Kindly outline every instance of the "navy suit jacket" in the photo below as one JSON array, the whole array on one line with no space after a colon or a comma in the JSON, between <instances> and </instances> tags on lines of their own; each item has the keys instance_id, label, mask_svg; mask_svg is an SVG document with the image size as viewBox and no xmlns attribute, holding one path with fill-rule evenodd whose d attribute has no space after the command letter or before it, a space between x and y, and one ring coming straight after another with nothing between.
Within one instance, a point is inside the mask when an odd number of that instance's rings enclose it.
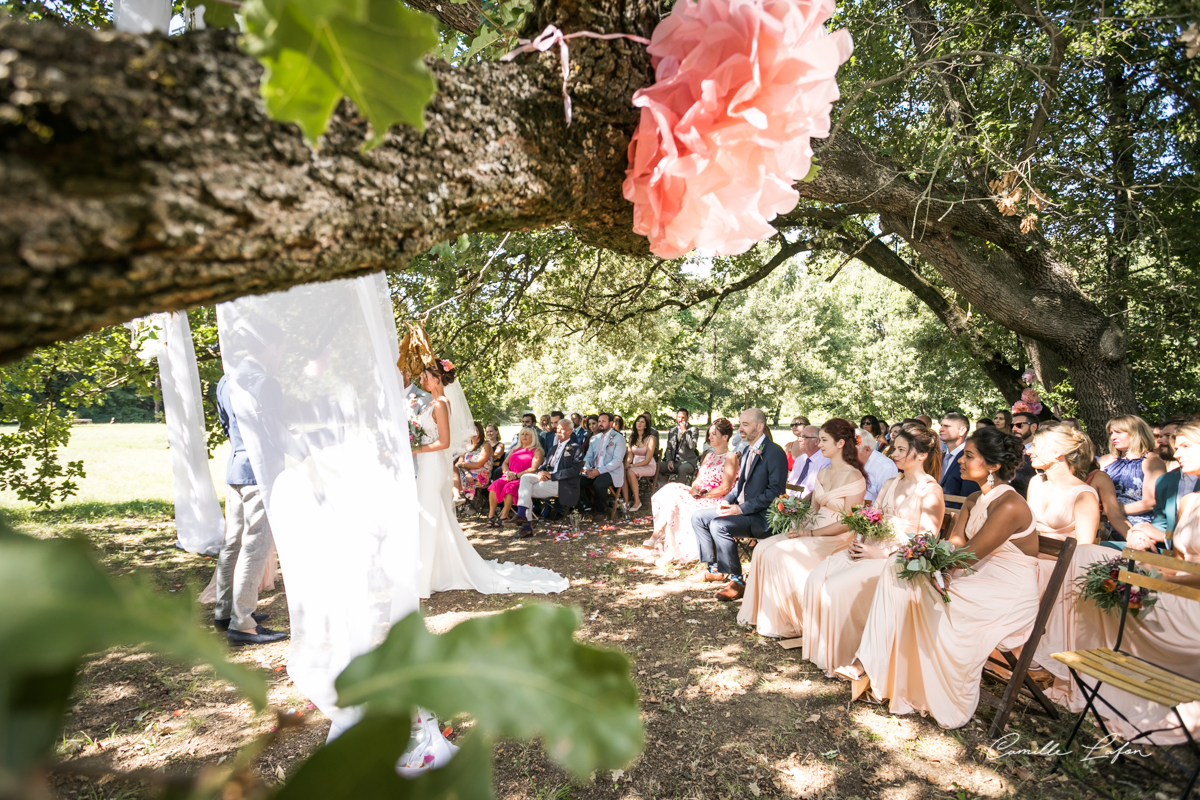
<instances>
[{"instance_id":1,"label":"navy suit jacket","mask_svg":"<svg viewBox=\"0 0 1200 800\"><path fill-rule=\"evenodd\" d=\"M962 454L961 451L945 472L944 476L939 483L945 495L955 495L967 497L979 490L979 485L973 481L962 479L959 461ZM956 502L947 502L945 507L957 509L961 508L961 504Z\"/></svg>"},{"instance_id":2,"label":"navy suit jacket","mask_svg":"<svg viewBox=\"0 0 1200 800\"><path fill-rule=\"evenodd\" d=\"M744 493L744 499L740 504L742 514L748 518L755 531L766 530L765 512L772 502L784 494L788 470L786 454L781 447L768 439L764 441L763 453L751 462L747 455L743 455L738 477L724 502L736 504Z\"/></svg>"},{"instance_id":3,"label":"navy suit jacket","mask_svg":"<svg viewBox=\"0 0 1200 800\"><path fill-rule=\"evenodd\" d=\"M550 473L551 479L558 483L558 497L561 504L564 508L572 508L578 504L580 489L581 475L584 464L584 452L578 443L569 439L560 459L556 469ZM550 471L550 463L558 444L556 439L554 446L546 452L545 460L542 465L546 471Z\"/></svg>"}]
</instances>

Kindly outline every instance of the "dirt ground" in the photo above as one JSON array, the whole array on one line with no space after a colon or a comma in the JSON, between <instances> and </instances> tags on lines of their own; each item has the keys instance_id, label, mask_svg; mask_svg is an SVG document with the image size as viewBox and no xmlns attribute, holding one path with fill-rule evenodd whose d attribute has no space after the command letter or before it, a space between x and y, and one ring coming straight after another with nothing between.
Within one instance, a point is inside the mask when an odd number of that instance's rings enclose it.
<instances>
[{"instance_id":1,"label":"dirt ground","mask_svg":"<svg viewBox=\"0 0 1200 800\"><path fill-rule=\"evenodd\" d=\"M737 604L716 603L712 587L686 579L696 569L658 568L640 544L650 531L648 517L606 526L585 526L581 532L517 540L471 521L463 525L483 557L549 567L571 578L570 590L540 601L572 604L583 612L580 639L627 654L642 698L647 748L632 765L579 782L551 763L537 743L501 742L494 753L497 797L542 800L609 798L819 798L823 800L1006 797L1036 798L1145 797L1160 800L1178 796L1178 784L1100 759L1070 763L1076 778L1051 772L1053 758L1009 755L999 758L986 734L992 711L985 705L966 728L944 732L931 719L892 715L877 706L849 702L849 684L827 679L799 655L736 625ZM148 797L146 784L74 774L80 766L189 772L224 762L276 722L272 713L258 714L207 667L187 668L135 651L111 651L95 657L83 669L59 749L64 766L52 775L58 797L95 800ZM133 504L88 511L29 515L16 525L37 535L85 535L114 570L144 572L164 592L197 591L211 578L216 560L178 551L168 504ZM282 779L325 738L329 722L298 693L286 674L287 643L231 651L231 659L261 670L269 682L271 704L303 716L309 724L269 746L254 766L268 784ZM531 602L530 596L446 592L423 603L429 628L439 633L468 618ZM1074 717L1065 713L1055 722L1029 705L1019 705L1010 728L1030 750L1065 740ZM287 605L281 586L261 598L260 609L273 615L267 625L287 629ZM197 624L210 624L210 606L199 611ZM452 720L456 737L464 720Z\"/></svg>"}]
</instances>

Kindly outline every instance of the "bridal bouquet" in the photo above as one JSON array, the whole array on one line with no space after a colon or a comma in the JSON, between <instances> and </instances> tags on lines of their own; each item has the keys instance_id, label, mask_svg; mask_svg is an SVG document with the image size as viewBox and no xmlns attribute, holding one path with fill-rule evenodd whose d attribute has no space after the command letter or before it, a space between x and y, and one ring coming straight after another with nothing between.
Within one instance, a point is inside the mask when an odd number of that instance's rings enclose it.
<instances>
[{"instance_id":1,"label":"bridal bouquet","mask_svg":"<svg viewBox=\"0 0 1200 800\"><path fill-rule=\"evenodd\" d=\"M428 440L428 436L420 425L418 421L411 418L408 422L408 428L410 448L414 451Z\"/></svg>"},{"instance_id":2,"label":"bridal bouquet","mask_svg":"<svg viewBox=\"0 0 1200 800\"><path fill-rule=\"evenodd\" d=\"M1107 614L1112 614L1120 609L1123 598L1117 581L1121 568L1148 577L1162 578L1161 574L1155 569L1146 570L1136 566L1133 570L1129 570L1128 561L1120 555L1113 558L1094 562L1087 569L1084 574L1074 579L1080 587L1080 597L1089 600ZM1148 589L1128 586L1132 594L1129 601L1129 613L1137 617L1149 612L1157 602L1156 593Z\"/></svg>"},{"instance_id":3,"label":"bridal bouquet","mask_svg":"<svg viewBox=\"0 0 1200 800\"><path fill-rule=\"evenodd\" d=\"M766 517L768 527L773 535L788 534L793 530L802 527L811 514L811 500L782 495L770 504L767 510Z\"/></svg>"},{"instance_id":4,"label":"bridal bouquet","mask_svg":"<svg viewBox=\"0 0 1200 800\"><path fill-rule=\"evenodd\" d=\"M894 537L895 532L891 524L884 519L883 512L877 508L865 505L853 506L851 511L843 515L841 521L857 534L860 541L867 541L877 543L889 540Z\"/></svg>"},{"instance_id":5,"label":"bridal bouquet","mask_svg":"<svg viewBox=\"0 0 1200 800\"><path fill-rule=\"evenodd\" d=\"M919 580L923 575L933 583L945 603L950 603L950 598L946 590L945 574L954 569L961 569L967 572L973 571L968 565L973 557L971 553L956 548L947 540L938 538L935 533L923 533L915 536L902 546L897 554L898 575L902 579L910 582Z\"/></svg>"}]
</instances>

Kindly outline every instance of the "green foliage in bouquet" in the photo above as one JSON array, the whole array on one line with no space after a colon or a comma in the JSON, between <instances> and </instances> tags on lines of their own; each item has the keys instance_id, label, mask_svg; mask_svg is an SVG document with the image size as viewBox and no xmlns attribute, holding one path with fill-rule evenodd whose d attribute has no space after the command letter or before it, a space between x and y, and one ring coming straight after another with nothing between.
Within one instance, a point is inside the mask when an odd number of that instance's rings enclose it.
<instances>
[{"instance_id":1,"label":"green foliage in bouquet","mask_svg":"<svg viewBox=\"0 0 1200 800\"><path fill-rule=\"evenodd\" d=\"M1080 588L1080 597L1090 601L1107 614L1111 614L1119 611L1123 600L1123 590L1132 592L1129 602L1129 613L1135 617L1139 617L1152 609L1157 602L1157 594L1149 589L1118 583L1118 577L1121 569L1148 577L1162 579L1161 573L1153 569L1144 569L1136 565L1131 569L1128 561L1119 555L1110 559L1100 560L1090 565L1084 574L1074 579Z\"/></svg>"},{"instance_id":2,"label":"green foliage in bouquet","mask_svg":"<svg viewBox=\"0 0 1200 800\"><path fill-rule=\"evenodd\" d=\"M969 572L973 571L970 565L974 559L974 553L956 547L946 539L939 539L934 533L924 533L914 537L897 552L897 562L898 574L901 579L911 582L924 578L930 580L946 604L951 601L945 587L944 575L955 568Z\"/></svg>"},{"instance_id":3,"label":"green foliage in bouquet","mask_svg":"<svg viewBox=\"0 0 1200 800\"><path fill-rule=\"evenodd\" d=\"M892 525L885 520L883 513L880 509L866 505L856 505L850 511L842 516L842 522L848 526L850 530L857 534L867 541L879 542L892 539L895 535L895 531Z\"/></svg>"},{"instance_id":4,"label":"green foliage in bouquet","mask_svg":"<svg viewBox=\"0 0 1200 800\"><path fill-rule=\"evenodd\" d=\"M770 504L766 514L767 525L773 535L786 534L804 525L812 514L810 500L797 498L786 495L782 495Z\"/></svg>"}]
</instances>

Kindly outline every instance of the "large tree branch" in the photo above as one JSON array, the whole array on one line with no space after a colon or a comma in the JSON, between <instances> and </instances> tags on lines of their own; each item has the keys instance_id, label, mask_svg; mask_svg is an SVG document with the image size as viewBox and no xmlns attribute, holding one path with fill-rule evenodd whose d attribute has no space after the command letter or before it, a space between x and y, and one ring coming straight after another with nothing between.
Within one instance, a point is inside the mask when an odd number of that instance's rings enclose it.
<instances>
[{"instance_id":1,"label":"large tree branch","mask_svg":"<svg viewBox=\"0 0 1200 800\"><path fill-rule=\"evenodd\" d=\"M1067 41L1061 29L1050 19L1027 0L1013 0L1022 13L1036 20L1039 25L1046 33L1050 41L1050 51L1045 77L1041 79L1043 86L1043 91L1023 148L1016 162L1023 165L1036 151L1041 132L1049 117L1050 108L1057 93L1057 87L1062 62L1066 52Z\"/></svg>"},{"instance_id":2,"label":"large tree branch","mask_svg":"<svg viewBox=\"0 0 1200 800\"><path fill-rule=\"evenodd\" d=\"M406 4L417 10L425 12L437 18L452 29L468 34L472 33L480 26L480 7L474 0L464 0L464 2L455 2L451 0L403 0Z\"/></svg>"}]
</instances>

